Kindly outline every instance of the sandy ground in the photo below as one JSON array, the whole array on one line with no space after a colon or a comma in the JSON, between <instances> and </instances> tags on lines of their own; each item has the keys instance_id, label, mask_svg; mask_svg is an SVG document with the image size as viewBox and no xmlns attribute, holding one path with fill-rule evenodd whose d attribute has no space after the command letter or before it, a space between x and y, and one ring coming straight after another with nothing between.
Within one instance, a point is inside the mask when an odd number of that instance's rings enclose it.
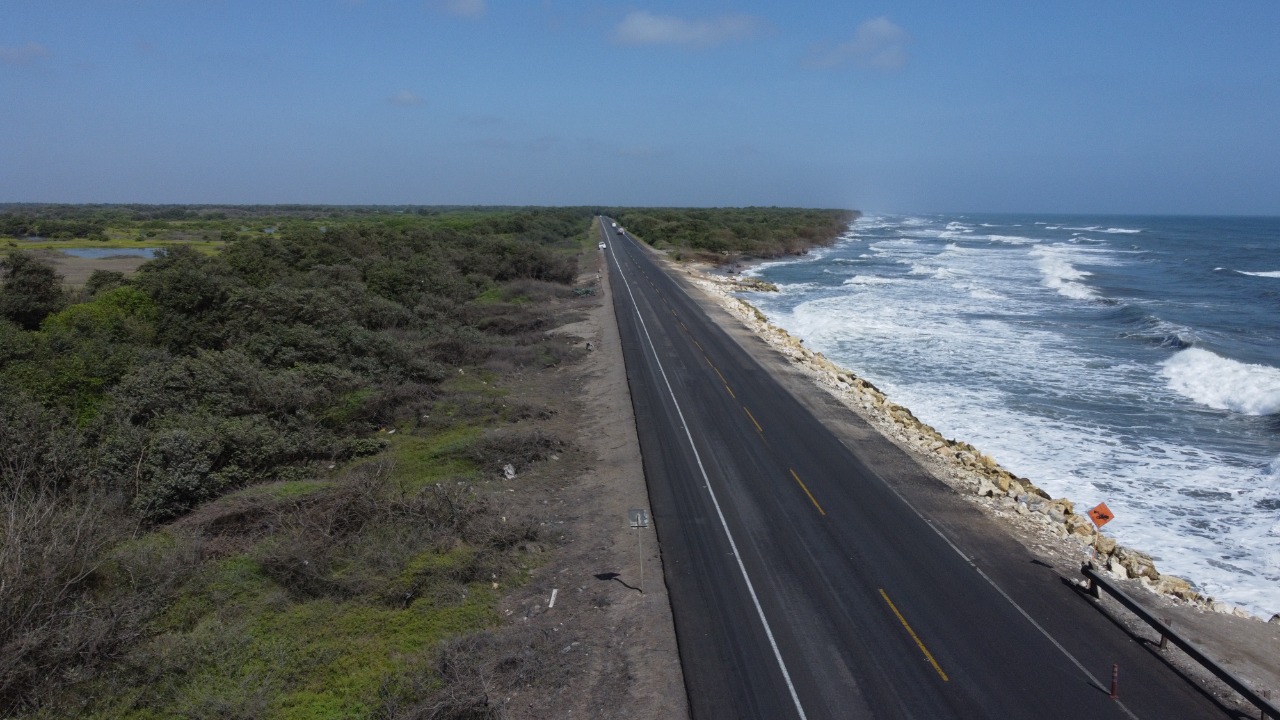
<instances>
[{"instance_id":1,"label":"sandy ground","mask_svg":"<svg viewBox=\"0 0 1280 720\"><path fill-rule=\"evenodd\" d=\"M64 286L79 287L84 285L94 270L122 272L126 275L133 275L140 266L150 259L144 257L123 255L96 259L82 258L67 255L57 250L41 250L30 251L35 255L51 263L59 275L63 276Z\"/></svg>"},{"instance_id":2,"label":"sandy ground","mask_svg":"<svg viewBox=\"0 0 1280 720\"><path fill-rule=\"evenodd\" d=\"M599 271L601 290L583 306L586 318L553 331L587 352L584 360L562 368L552 383L542 389L549 407L559 407L552 427L575 438L577 461L568 454L560 461L509 483L508 502L547 519L549 540L557 545L529 583L511 595L500 609L511 626L526 626L557 637L561 670L570 677L559 688L531 687L502 700L507 718L672 718L689 717L669 601L654 528L631 529L628 514L631 509L648 509L648 499L628 384L602 255L596 255L596 266L578 280L580 286L594 281Z\"/></svg>"}]
</instances>

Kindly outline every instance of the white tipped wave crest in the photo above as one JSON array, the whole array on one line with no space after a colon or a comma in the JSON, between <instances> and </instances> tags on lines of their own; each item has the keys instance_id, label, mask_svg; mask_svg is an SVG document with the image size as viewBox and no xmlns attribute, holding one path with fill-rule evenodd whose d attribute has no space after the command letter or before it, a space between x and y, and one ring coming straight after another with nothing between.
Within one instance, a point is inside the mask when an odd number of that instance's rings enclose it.
<instances>
[{"instance_id":1,"label":"white tipped wave crest","mask_svg":"<svg viewBox=\"0 0 1280 720\"><path fill-rule=\"evenodd\" d=\"M1037 259L1037 265L1042 274L1042 285L1056 291L1066 297L1079 300L1087 300L1097 298L1097 293L1082 282L1092 274L1078 269L1071 262L1072 256L1067 248L1059 246L1042 247L1034 248L1032 253Z\"/></svg>"},{"instance_id":2,"label":"white tipped wave crest","mask_svg":"<svg viewBox=\"0 0 1280 720\"><path fill-rule=\"evenodd\" d=\"M1244 363L1217 355L1201 348L1189 348L1179 352L1163 363L1161 373L1166 379L1170 388L1181 395L1211 408L1249 415L1270 415L1280 413L1280 368Z\"/></svg>"}]
</instances>

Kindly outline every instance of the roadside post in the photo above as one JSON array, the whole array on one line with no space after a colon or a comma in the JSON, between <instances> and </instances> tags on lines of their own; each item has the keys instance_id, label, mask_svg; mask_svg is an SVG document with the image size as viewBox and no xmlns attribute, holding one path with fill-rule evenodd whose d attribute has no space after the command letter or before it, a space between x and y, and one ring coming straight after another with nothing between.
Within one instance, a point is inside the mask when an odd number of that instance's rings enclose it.
<instances>
[{"instance_id":1,"label":"roadside post","mask_svg":"<svg viewBox=\"0 0 1280 720\"><path fill-rule=\"evenodd\" d=\"M1111 520L1114 519L1114 515L1103 501L1086 513L1095 525L1099 536L1102 527ZM1093 552L1093 558L1096 562L1097 556L1097 541L1095 537Z\"/></svg>"},{"instance_id":2,"label":"roadside post","mask_svg":"<svg viewBox=\"0 0 1280 720\"><path fill-rule=\"evenodd\" d=\"M630 526L637 530L637 544L640 573L638 586L641 593L644 593L643 587L644 583L643 562L642 535L641 530L649 526L649 518L646 510L642 509L631 509L628 513Z\"/></svg>"}]
</instances>

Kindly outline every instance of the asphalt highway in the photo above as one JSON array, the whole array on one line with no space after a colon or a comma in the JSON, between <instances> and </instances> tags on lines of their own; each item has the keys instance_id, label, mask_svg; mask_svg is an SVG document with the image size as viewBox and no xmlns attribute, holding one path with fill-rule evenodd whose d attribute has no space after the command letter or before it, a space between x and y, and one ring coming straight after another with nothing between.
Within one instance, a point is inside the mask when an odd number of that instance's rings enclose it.
<instances>
[{"instance_id":1,"label":"asphalt highway","mask_svg":"<svg viewBox=\"0 0 1280 720\"><path fill-rule=\"evenodd\" d=\"M651 502L651 512L658 534L690 704L694 718L1144 718L1233 717L1065 585L1034 569L1026 552L956 532L877 473L883 446L866 452L845 444L733 338L712 321L681 284L663 271L640 245L603 221L607 261ZM1109 697L1113 664L1120 663L1123 675L1119 700Z\"/></svg>"}]
</instances>

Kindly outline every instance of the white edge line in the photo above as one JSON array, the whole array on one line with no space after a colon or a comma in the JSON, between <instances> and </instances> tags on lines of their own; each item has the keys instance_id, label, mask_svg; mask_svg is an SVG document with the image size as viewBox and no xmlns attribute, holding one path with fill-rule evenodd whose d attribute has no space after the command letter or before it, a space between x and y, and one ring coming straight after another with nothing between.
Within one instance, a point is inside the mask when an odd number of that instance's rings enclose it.
<instances>
[{"instance_id":1,"label":"white edge line","mask_svg":"<svg viewBox=\"0 0 1280 720\"><path fill-rule=\"evenodd\" d=\"M798 714L802 720L808 720L759 600L717 499L678 402L661 363L628 281L618 259L612 242L608 242L609 253L624 283L655 361L672 400L704 481L705 486L716 510L720 522L763 627ZM602 218L601 228L607 239L608 233L604 229Z\"/></svg>"},{"instance_id":2,"label":"white edge line","mask_svg":"<svg viewBox=\"0 0 1280 720\"><path fill-rule=\"evenodd\" d=\"M929 520L895 488L877 474L874 475L892 492L937 535L977 572L979 576L993 588L1039 632L1079 669L1097 688L1105 692L1107 688L1075 657L970 558ZM708 479L706 486L720 517L722 525L732 547L740 568L776 656L801 717L805 716L770 629L738 553ZM612 243L609 243L609 251L629 293L656 361L657 354L637 306L629 284L613 250ZM659 360L659 369L667 386L688 436L689 432ZM1117 700L1116 704L1126 715L1134 720L1140 720L1123 702ZM704 477L707 476L690 435L689 441Z\"/></svg>"}]
</instances>

